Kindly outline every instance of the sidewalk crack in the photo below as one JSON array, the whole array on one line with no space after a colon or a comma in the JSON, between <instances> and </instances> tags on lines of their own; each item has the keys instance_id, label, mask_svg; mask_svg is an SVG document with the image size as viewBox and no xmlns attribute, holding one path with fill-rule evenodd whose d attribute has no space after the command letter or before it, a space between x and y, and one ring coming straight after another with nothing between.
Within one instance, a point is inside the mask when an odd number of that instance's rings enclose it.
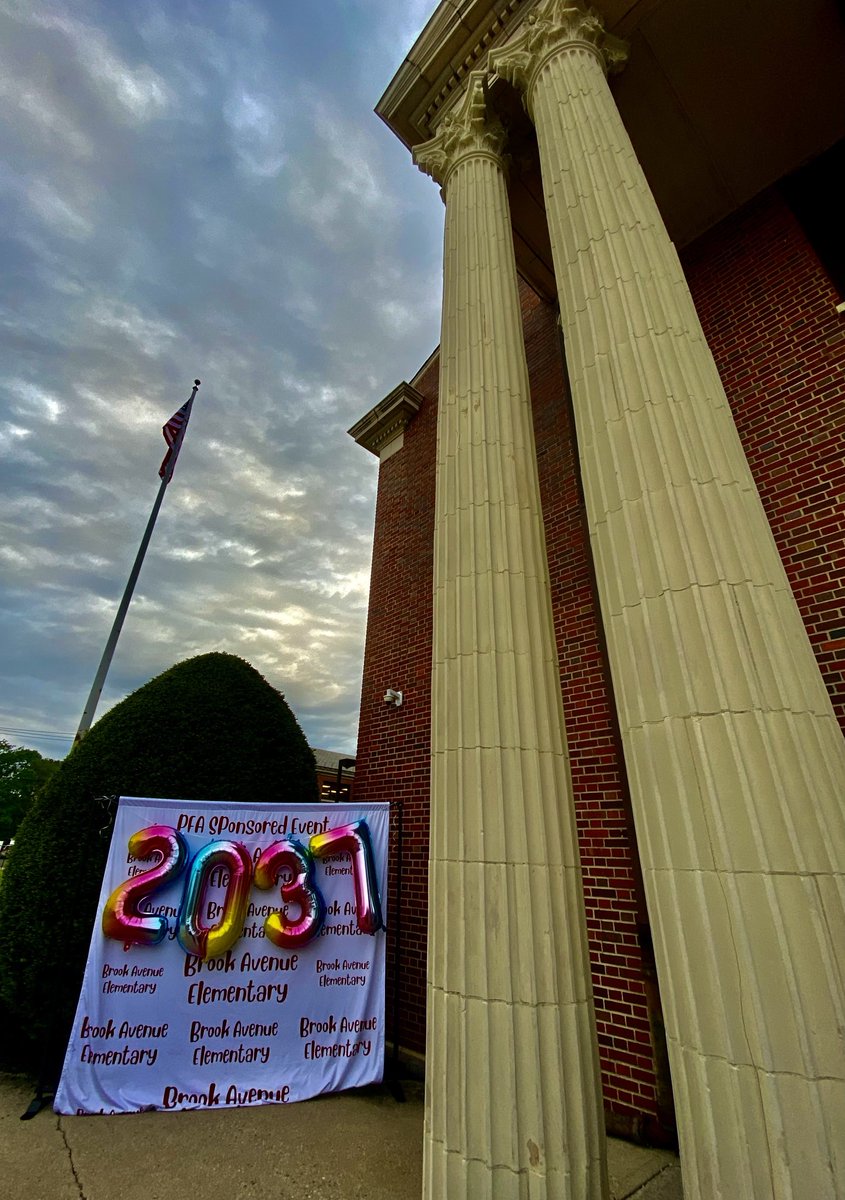
<instances>
[{"instance_id":1,"label":"sidewalk crack","mask_svg":"<svg viewBox=\"0 0 845 1200\"><path fill-rule=\"evenodd\" d=\"M76 1184L80 1200L86 1200L85 1194L73 1160L72 1152L64 1129L62 1125L61 1117L57 1117L57 1123L56 1127L62 1138L66 1150L71 1171Z\"/></svg>"}]
</instances>

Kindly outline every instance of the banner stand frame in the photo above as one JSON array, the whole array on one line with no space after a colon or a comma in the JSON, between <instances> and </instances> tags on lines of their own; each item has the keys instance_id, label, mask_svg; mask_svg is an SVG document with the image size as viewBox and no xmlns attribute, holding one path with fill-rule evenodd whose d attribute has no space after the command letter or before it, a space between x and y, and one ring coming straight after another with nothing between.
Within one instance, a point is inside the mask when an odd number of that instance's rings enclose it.
<instances>
[{"instance_id":1,"label":"banner stand frame","mask_svg":"<svg viewBox=\"0 0 845 1200\"><path fill-rule=\"evenodd\" d=\"M395 906L391 923L394 933L394 947L392 993L392 1050L390 1062L386 1063L385 1083L393 1097L399 1103L404 1103L406 1098L400 1077L399 1046L400 976L402 937L401 909L403 872L403 801L392 801L390 808L391 816L396 813L396 877Z\"/></svg>"}]
</instances>

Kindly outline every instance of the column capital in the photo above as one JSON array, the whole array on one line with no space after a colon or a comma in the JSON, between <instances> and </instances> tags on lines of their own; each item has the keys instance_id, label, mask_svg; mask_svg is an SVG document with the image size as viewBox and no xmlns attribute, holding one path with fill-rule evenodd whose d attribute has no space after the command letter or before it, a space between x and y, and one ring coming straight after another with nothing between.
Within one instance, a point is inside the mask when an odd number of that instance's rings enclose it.
<instances>
[{"instance_id":1,"label":"column capital","mask_svg":"<svg viewBox=\"0 0 845 1200\"><path fill-rule=\"evenodd\" d=\"M456 165L468 157L481 156L493 158L500 166L505 166L502 153L506 137L505 131L499 120L488 116L486 94L486 71L472 71L469 76L466 92L460 106L453 112L447 113L439 124L434 138L414 148L413 157L417 166L445 188L447 178Z\"/></svg>"},{"instance_id":2,"label":"column capital","mask_svg":"<svg viewBox=\"0 0 845 1200\"><path fill-rule=\"evenodd\" d=\"M587 49L595 54L606 73L621 70L627 60L627 43L605 31L603 20L596 10L579 0L543 0L527 17L524 24L514 38L503 47L491 51L488 62L489 71L508 81L526 96L529 103L534 81L545 62L560 51L575 48Z\"/></svg>"}]
</instances>

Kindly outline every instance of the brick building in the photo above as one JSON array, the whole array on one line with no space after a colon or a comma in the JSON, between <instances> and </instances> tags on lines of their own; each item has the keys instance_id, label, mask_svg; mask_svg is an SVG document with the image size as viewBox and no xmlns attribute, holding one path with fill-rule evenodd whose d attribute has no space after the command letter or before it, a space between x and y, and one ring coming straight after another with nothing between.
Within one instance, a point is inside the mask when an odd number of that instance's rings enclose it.
<instances>
[{"instance_id":1,"label":"brick building","mask_svg":"<svg viewBox=\"0 0 845 1200\"><path fill-rule=\"evenodd\" d=\"M315 759L318 794L320 800L333 802L337 801L348 802L352 797L354 789L355 760L335 752L312 747Z\"/></svg>"},{"instance_id":2,"label":"brick building","mask_svg":"<svg viewBox=\"0 0 845 1200\"><path fill-rule=\"evenodd\" d=\"M838 212L845 181L845 113L832 96L845 64L845 34L835 2L749 6L599 3L600 17L564 0L465 3L439 5L376 110L443 188L446 210L443 340L438 352L349 431L381 460L355 789L361 799L401 801L404 818L400 1042L417 1053L427 1049L438 1075L427 1128L426 1189L436 1196L456 1164L512 1162L513 1174L546 1170L550 1196L556 1171L478 1131L470 1088L514 1088L517 1126L530 1132L559 1109L564 1160L591 1159L568 1124L566 1099L522 1095L552 1047L589 1110L590 1053L566 1041L597 1046L606 1127L663 1142L679 1131L687 1195L771 1195L793 1171L799 1195L842 1195L845 1163L820 1168L830 1111L845 1111L838 1027L845 963L834 933L844 913L831 881L842 874L845 688L845 265ZM568 987L581 1033L545 1031L545 1005L566 1010ZM513 1069L489 1067L506 1006ZM579 989L579 927L586 931L592 1006ZM560 812L562 851L534 857L532 844L553 836ZM540 995L548 958L569 970ZM577 832L576 861L566 864L566 812ZM520 1030L522 1006L535 1006L530 1035ZM550 661L560 698L545 694ZM833 1079L820 1109L816 1080ZM384 702L387 688L402 691L401 706ZM561 704L566 751L554 730ZM600 1170L583 1195L601 1195ZM565 892L561 934L553 909Z\"/></svg>"}]
</instances>

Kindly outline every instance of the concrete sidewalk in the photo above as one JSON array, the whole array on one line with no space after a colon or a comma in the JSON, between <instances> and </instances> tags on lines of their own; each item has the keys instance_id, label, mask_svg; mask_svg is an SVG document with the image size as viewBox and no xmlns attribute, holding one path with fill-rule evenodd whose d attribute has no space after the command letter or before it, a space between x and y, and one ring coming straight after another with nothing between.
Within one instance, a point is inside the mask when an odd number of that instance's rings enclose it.
<instances>
[{"instance_id":1,"label":"concrete sidewalk","mask_svg":"<svg viewBox=\"0 0 845 1200\"><path fill-rule=\"evenodd\" d=\"M59 1117L48 1107L28 1122L19 1121L33 1095L32 1083L20 1076L0 1075L0 1195L16 1200L250 1200L418 1200L421 1193L423 1094L420 1082L405 1082L406 1104L397 1103L386 1090L368 1089L286 1106L268 1106L220 1112L144 1113L124 1116ZM683 1200L677 1156L610 1140L608 1150L612 1200Z\"/></svg>"}]
</instances>

